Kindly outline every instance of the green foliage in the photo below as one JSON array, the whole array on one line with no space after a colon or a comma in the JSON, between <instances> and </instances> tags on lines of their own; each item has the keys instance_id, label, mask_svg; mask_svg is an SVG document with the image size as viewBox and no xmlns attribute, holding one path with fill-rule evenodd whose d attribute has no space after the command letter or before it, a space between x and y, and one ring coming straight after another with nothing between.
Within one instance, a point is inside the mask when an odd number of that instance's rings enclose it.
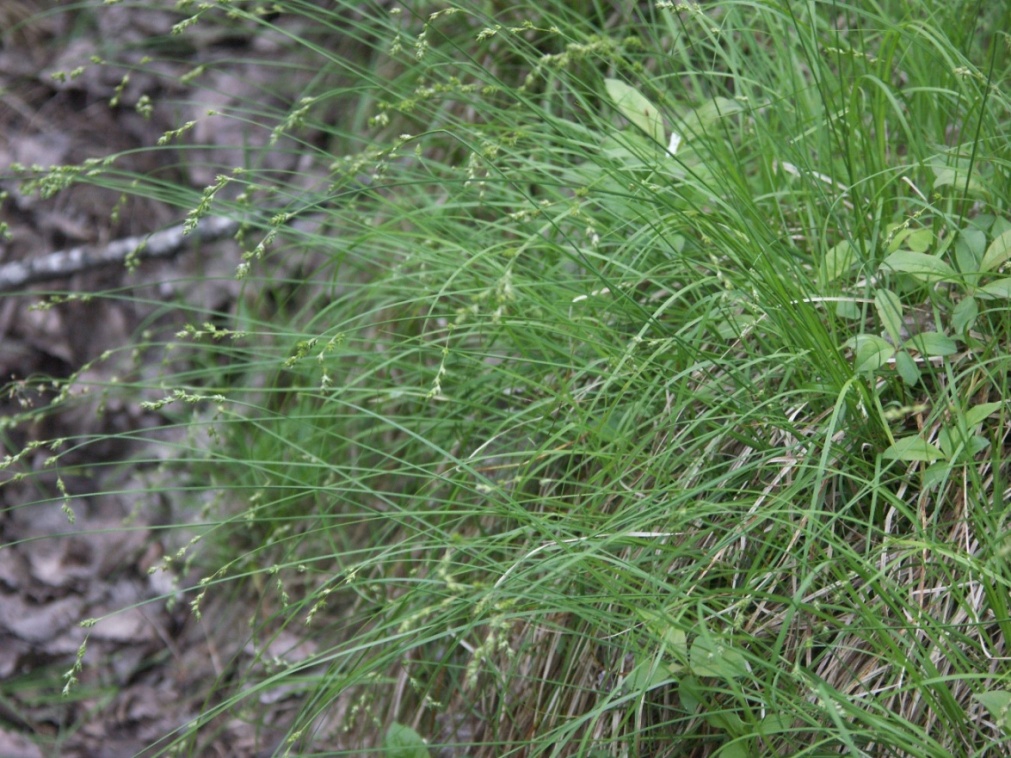
<instances>
[{"instance_id":1,"label":"green foliage","mask_svg":"<svg viewBox=\"0 0 1011 758\"><path fill-rule=\"evenodd\" d=\"M278 2L282 11L314 24L284 28L287 41L308 54L315 74L265 117L270 144L205 187L174 188L192 219L215 212L244 218L241 303L220 317L234 339L213 335L196 312L171 346L188 345L192 369L174 367L143 388L166 417L194 432L179 460L167 461L189 503L207 503L193 610L226 585L250 586L275 598L271 617L254 623L253 638L292 628L321 646L311 659L244 682L191 725L198 732L224 713L241 713L278 682L297 682L304 699L287 732L292 751L381 749L386 756L429 756L442 744L475 755L905 755L998 754L1005 745L1008 612L1007 389L1011 166L1008 161L1008 66L999 11L981 29L966 4L895 2L835 4L762 2L669 4L439 4L394 8ZM302 155L304 176L285 177L257 165L279 144ZM51 171L63 181L128 184L113 173ZM363 45L354 61L332 51L345 33ZM134 176L129 191L158 194L154 180ZM196 29L218 11L206 7L191 22ZM251 9L231 11L268 27Z\"/></svg>"},{"instance_id":2,"label":"green foliage","mask_svg":"<svg viewBox=\"0 0 1011 758\"><path fill-rule=\"evenodd\" d=\"M384 754L387 758L429 758L430 754L424 741L416 731L404 724L392 723L387 731L383 742Z\"/></svg>"}]
</instances>

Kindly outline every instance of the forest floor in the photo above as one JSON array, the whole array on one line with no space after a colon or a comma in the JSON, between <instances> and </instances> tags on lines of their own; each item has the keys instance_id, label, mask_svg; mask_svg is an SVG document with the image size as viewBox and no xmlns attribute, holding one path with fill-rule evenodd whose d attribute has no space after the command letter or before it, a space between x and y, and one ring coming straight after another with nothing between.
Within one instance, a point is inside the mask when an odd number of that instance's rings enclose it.
<instances>
[{"instance_id":1,"label":"forest floor","mask_svg":"<svg viewBox=\"0 0 1011 758\"><path fill-rule=\"evenodd\" d=\"M183 431L163 429L165 419L137 402L77 402L71 412L41 415L32 423L3 424L4 454L15 455L39 440L104 438L61 459L77 473L70 477L43 471L50 451L40 446L0 473L0 683L0 756L19 758L49 755L107 757L153 754L151 746L212 706L220 684L260 658L244 645L241 626L255 599L230 596L227 609L208 606L198 621L177 589L194 579L155 570L166 551L177 549L179 535L165 530L179 506L160 495L153 460L167 454ZM247 139L230 121L203 118L196 139L206 147L199 165L184 167L173 150L147 151L165 132L214 109L257 98L258 78L284 69L254 63L279 54L268 34L222 29L189 33L159 76L134 69L123 87L125 68L88 65L93 57L109 58L112 40L125 63L140 62L146 38L166 38L178 13L109 6L97 25L86 8L45 15L19 26L1 20L0 66L0 190L6 193L0 213L10 235L0 243L0 268L82 245L99 249L122 237L147 234L180 222L187 210L154 201L120 198L118 192L80 184L45 200L25 193L10 176L13 165L50 167L123 152L116 166L140 174L158 173L198 189L213 181L212 166L228 166ZM0 375L7 390L0 400L0 420L46 404L50 399L35 378L85 376L91 386L121 380L126 372L157 372L158 353L147 353L148 365L131 364L128 346L139 329L170 335L186 321L179 303L199 312L228 313L240 293L233 274L241 256L237 243L229 240L187 248L169 260L146 262L130 273L120 265L74 275L0 295ZM231 717L209 732L197 754L239 756L269 754L277 747L292 705L282 698L254 704L257 726ZM52 308L36 307L55 293L80 295L114 289L123 297L69 300ZM179 83L182 75L200 63L216 63L196 90ZM66 697L60 693L86 636L87 644L77 684ZM81 628L82 619L103 619L91 629ZM155 106L149 114L139 107L147 96ZM126 493L77 497L76 492ZM81 66L79 76L61 76ZM117 357L98 360L108 350Z\"/></svg>"}]
</instances>

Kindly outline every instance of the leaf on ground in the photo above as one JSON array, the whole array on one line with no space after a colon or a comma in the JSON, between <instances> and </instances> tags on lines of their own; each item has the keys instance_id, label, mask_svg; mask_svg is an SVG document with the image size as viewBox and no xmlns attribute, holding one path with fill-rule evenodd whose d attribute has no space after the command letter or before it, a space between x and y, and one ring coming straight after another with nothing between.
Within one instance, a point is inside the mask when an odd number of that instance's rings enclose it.
<instances>
[{"instance_id":1,"label":"leaf on ground","mask_svg":"<svg viewBox=\"0 0 1011 758\"><path fill-rule=\"evenodd\" d=\"M766 716L758 722L756 731L761 736L766 737L789 732L792 728L794 717L786 713L774 713Z\"/></svg>"},{"instance_id":2,"label":"leaf on ground","mask_svg":"<svg viewBox=\"0 0 1011 758\"><path fill-rule=\"evenodd\" d=\"M986 234L979 229L969 228L959 231L955 247L956 251L960 249L964 249L965 253L978 264L982 260L986 246Z\"/></svg>"},{"instance_id":3,"label":"leaf on ground","mask_svg":"<svg viewBox=\"0 0 1011 758\"><path fill-rule=\"evenodd\" d=\"M963 455L970 458L989 447L989 440L979 435L968 435L954 428L942 427L938 433L938 443L941 449L949 460L953 460L958 455Z\"/></svg>"}]
</instances>

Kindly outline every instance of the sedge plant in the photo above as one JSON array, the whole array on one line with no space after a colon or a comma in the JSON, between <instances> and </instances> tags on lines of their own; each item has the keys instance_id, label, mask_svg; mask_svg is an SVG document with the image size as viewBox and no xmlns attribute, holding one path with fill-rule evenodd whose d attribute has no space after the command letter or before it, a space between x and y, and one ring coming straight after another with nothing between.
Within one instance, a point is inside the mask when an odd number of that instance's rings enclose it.
<instances>
[{"instance_id":1,"label":"sedge plant","mask_svg":"<svg viewBox=\"0 0 1011 758\"><path fill-rule=\"evenodd\" d=\"M167 185L93 166L72 177L173 201L190 219L227 214L242 220L245 255L234 275L243 295L223 314L184 313L184 326L157 348L175 355L155 381L118 384L186 433L159 462L185 546L164 562L197 617L217 595L249 615L250 644L262 651L283 632L316 646L309 657L277 658L218 689L200 716L155 747L187 753L225 718L262 718L255 707L281 688L299 699L277 754L534 756L1003 755L1008 748L1008 526L1004 510L1011 239L1007 84L1009 11L979 3L899 2L571 4L335 3L332 8L287 0L266 15L235 3L180 4L179 35L233 17L284 39L312 73L277 111L253 102L226 114L266 137L208 186ZM268 169L271 150L294 151L304 169L290 176ZM178 133L180 162L200 153Z\"/></svg>"}]
</instances>

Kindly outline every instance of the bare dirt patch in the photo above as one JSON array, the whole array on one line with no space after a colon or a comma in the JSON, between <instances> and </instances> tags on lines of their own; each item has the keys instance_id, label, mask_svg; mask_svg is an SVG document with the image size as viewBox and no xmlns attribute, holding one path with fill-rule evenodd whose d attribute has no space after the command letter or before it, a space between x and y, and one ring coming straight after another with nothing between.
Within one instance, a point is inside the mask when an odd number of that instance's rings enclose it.
<instances>
[{"instance_id":1,"label":"bare dirt patch","mask_svg":"<svg viewBox=\"0 0 1011 758\"><path fill-rule=\"evenodd\" d=\"M156 745L217 704L223 684L263 667L243 623L257 601L232 595L229 608L204 607L201 621L190 614L182 589L195 577L156 570L186 536L164 528L185 519L185 505L158 493L159 466L184 430L166 428L163 415L141 404L151 396L112 392L77 398L58 413L42 412L61 388L47 380L75 378L74 387L113 387L158 374L167 358L161 350L130 351L137 334L170 335L197 314L228 314L240 295L233 274L242 256L238 244L228 240L181 250L176 258L142 263L134 270L112 265L0 296L0 415L5 453L13 459L0 474L0 756L123 756L156 753ZM216 168L239 164L251 144L264 145L270 132L206 115L209 108L223 109L261 99L264 89L284 90L263 77L293 76L292 70L255 64L285 54L276 38L243 24L212 26L174 37L170 32L181 16L173 12L112 6L41 14L42 5L23 0L0 8L0 13L0 171L0 218L8 232L0 247L0 266L27 262L76 245L100 250L122 237L148 234L181 221L186 209L90 184L71 185L52 195L24 192L16 168L74 165L116 153L121 171L199 190L214 179ZM293 704L282 692L252 706L248 719L231 714L196 740L191 754L240 756L272 753L281 738ZM199 121L191 141L202 145L199 164L169 148L149 150L161 136L190 120ZM307 171L293 150L265 154L267 169ZM154 38L177 46L152 64L145 45ZM73 451L40 443L57 438L89 441ZM198 87L180 83L200 64L210 65ZM274 645L298 650L300 640L281 636ZM78 680L65 697L61 692L71 671ZM116 298L80 296L114 291ZM60 466L51 466L53 453L60 452Z\"/></svg>"}]
</instances>

